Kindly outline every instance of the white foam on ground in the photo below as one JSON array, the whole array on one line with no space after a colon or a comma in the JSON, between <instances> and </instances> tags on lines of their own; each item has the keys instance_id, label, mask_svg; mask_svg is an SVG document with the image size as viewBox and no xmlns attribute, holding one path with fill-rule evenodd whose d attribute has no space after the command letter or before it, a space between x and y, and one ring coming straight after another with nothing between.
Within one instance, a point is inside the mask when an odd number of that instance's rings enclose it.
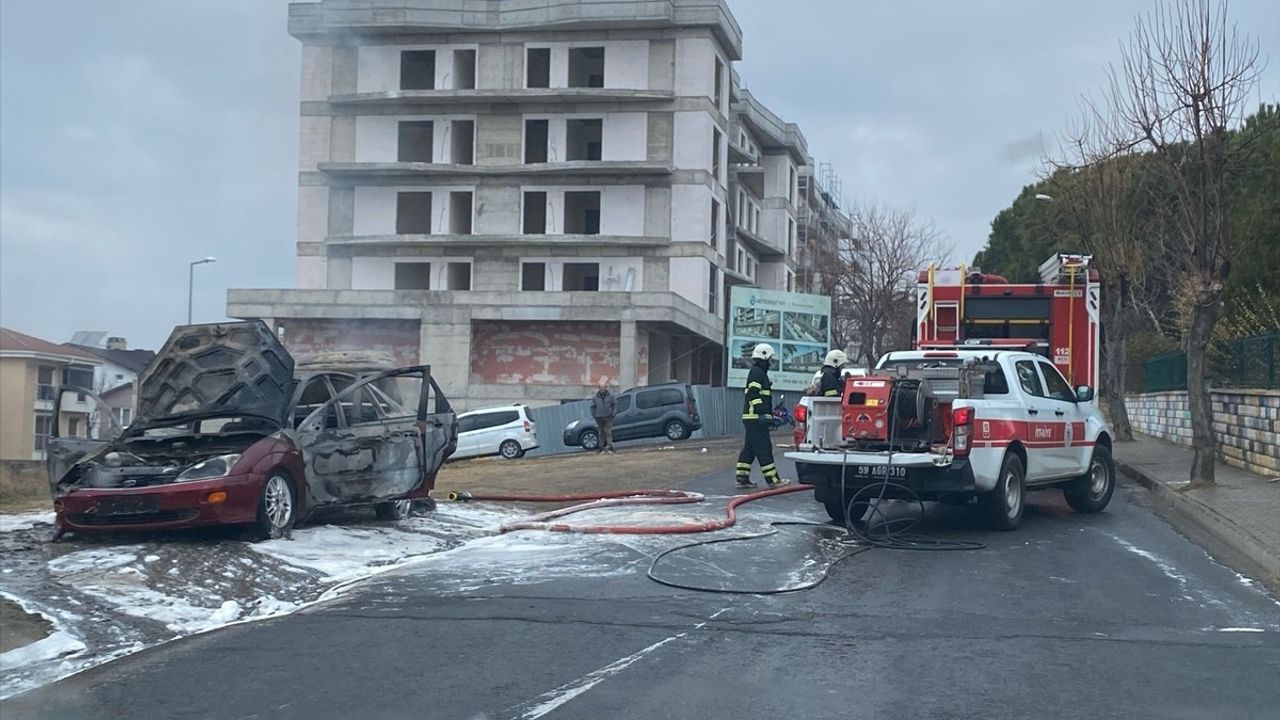
<instances>
[{"instance_id":1,"label":"white foam on ground","mask_svg":"<svg viewBox=\"0 0 1280 720\"><path fill-rule=\"evenodd\" d=\"M36 662L42 662L85 651L85 644L74 636L62 630L57 630L43 639L0 654L0 668L7 670L23 667Z\"/></svg>"},{"instance_id":2,"label":"white foam on ground","mask_svg":"<svg viewBox=\"0 0 1280 720\"><path fill-rule=\"evenodd\" d=\"M48 511L37 511L33 512L0 515L0 532L11 532L30 529L40 525L53 525L55 518L55 513Z\"/></svg>"}]
</instances>

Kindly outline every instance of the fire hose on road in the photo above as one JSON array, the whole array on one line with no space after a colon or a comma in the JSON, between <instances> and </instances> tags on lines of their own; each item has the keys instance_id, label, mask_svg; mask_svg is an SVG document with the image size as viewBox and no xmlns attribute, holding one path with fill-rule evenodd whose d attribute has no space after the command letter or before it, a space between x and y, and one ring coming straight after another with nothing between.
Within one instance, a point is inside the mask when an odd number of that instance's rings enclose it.
<instances>
[{"instance_id":1,"label":"fire hose on road","mask_svg":"<svg viewBox=\"0 0 1280 720\"><path fill-rule=\"evenodd\" d=\"M502 523L499 533L527 530L583 534L650 535L707 533L730 528L737 523L737 507L757 500L813 489L811 485L800 484L762 490L733 497L726 506L725 516L716 520L656 525L627 525L573 524L555 521L570 515L590 510L623 506L698 504L706 499L702 493L670 489L644 489L593 493L540 495L449 493L446 499L459 502L474 501L539 503L576 503L569 506ZM683 590L730 594L782 594L812 589L826 580L829 569L850 557L875 548L918 550L970 550L984 547L980 543L928 539L907 533L923 516L923 503L916 501L921 513L915 520L889 519L881 510L884 493L890 486L911 492L894 483L885 482L867 486L852 498L847 509L845 528L848 534L842 542L852 540L849 551L839 556L814 580L782 587L757 589L709 587L662 577L656 573L657 565L667 556L697 547L752 540L776 534L778 526L802 526L833 529L825 523L796 521L774 522L769 532L751 535L703 540L667 549L652 558L646 577L658 583ZM869 522L859 522L864 513L870 516Z\"/></svg>"},{"instance_id":2,"label":"fire hose on road","mask_svg":"<svg viewBox=\"0 0 1280 720\"><path fill-rule=\"evenodd\" d=\"M728 503L725 517L717 520L663 525L578 525L550 522L559 518L584 511L609 507L644 505L688 504L704 502L704 494L689 491L664 489L645 489L598 493L547 495L518 495L478 494L450 492L447 498L452 501L476 501L550 503L575 502L579 504L538 514L516 521L502 524L499 531L504 533L519 530L542 530L556 532L591 534L627 534L640 535L663 534L683 534L711 532L731 527L736 524L736 507L763 498L810 490L812 485L789 485L736 496Z\"/></svg>"}]
</instances>

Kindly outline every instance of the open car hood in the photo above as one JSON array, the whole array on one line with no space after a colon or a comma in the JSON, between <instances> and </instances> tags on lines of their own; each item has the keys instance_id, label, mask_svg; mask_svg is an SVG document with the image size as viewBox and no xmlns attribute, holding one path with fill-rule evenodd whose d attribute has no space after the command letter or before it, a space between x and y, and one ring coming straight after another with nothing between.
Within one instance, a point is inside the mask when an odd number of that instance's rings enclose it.
<instances>
[{"instance_id":1,"label":"open car hood","mask_svg":"<svg viewBox=\"0 0 1280 720\"><path fill-rule=\"evenodd\" d=\"M139 377L137 414L131 428L139 428L165 421L202 415L255 415L273 419L283 428L287 422L293 382L294 360L265 322L246 322L177 326L161 350Z\"/></svg>"}]
</instances>

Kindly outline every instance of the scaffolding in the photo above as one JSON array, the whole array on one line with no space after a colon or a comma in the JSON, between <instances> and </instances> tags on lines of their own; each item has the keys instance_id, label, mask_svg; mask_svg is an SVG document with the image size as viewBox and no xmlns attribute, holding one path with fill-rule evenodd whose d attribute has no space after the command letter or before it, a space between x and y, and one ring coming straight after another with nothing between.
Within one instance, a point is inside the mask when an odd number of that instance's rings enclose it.
<instances>
[{"instance_id":1,"label":"scaffolding","mask_svg":"<svg viewBox=\"0 0 1280 720\"><path fill-rule=\"evenodd\" d=\"M798 180L797 289L803 292L830 294L835 279L823 270L829 267L829 260L838 254L841 241L852 237L852 221L842 208L842 182L831 163L823 162L815 166L811 164L804 168Z\"/></svg>"}]
</instances>

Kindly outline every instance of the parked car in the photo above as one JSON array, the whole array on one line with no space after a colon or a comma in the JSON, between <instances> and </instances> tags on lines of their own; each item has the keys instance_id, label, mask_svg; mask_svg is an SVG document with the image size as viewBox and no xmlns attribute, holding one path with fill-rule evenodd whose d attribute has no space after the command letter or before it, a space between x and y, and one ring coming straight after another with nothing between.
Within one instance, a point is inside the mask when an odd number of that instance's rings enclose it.
<instances>
[{"instance_id":1,"label":"parked car","mask_svg":"<svg viewBox=\"0 0 1280 720\"><path fill-rule=\"evenodd\" d=\"M613 428L613 439L617 441L664 436L673 441L686 439L702 426L690 384L669 383L626 390L616 396L616 413ZM568 423L563 434L563 443L569 447L582 447L589 450L597 449L600 443L599 430L593 417Z\"/></svg>"},{"instance_id":2,"label":"parked car","mask_svg":"<svg viewBox=\"0 0 1280 720\"><path fill-rule=\"evenodd\" d=\"M457 446L456 418L426 365L370 371L366 366L349 371L333 363L315 363L295 375L295 361L264 322L178 326L138 381L137 413L127 431L107 441L54 435L49 442L48 467L56 514L57 533L242 524L252 526L260 538L278 538L319 508L370 504L381 519L398 519L408 514L415 499L427 498L440 467ZM88 391L63 387L55 396L55 417L64 394Z\"/></svg>"},{"instance_id":3,"label":"parked car","mask_svg":"<svg viewBox=\"0 0 1280 720\"><path fill-rule=\"evenodd\" d=\"M539 446L536 434L536 426L524 405L514 404L465 412L458 415L458 447L450 459L458 459L497 454L506 459L516 459Z\"/></svg>"}]
</instances>

